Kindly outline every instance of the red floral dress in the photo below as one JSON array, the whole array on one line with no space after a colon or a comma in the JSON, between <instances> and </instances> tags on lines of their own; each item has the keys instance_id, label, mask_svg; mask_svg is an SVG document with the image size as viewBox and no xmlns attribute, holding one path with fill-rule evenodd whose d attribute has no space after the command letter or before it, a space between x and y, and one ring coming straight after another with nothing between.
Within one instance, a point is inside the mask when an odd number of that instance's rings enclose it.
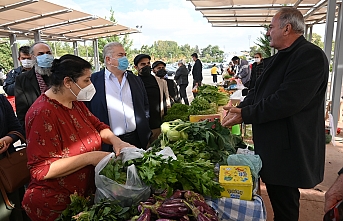
<instances>
[{"instance_id":1,"label":"red floral dress","mask_svg":"<svg viewBox=\"0 0 343 221\"><path fill-rule=\"evenodd\" d=\"M35 221L42 220L55 220L70 202L69 195L75 192L87 196L93 193L95 189L94 180L94 166L90 165L83 168L69 175L62 177L53 179L43 180L44 176L48 173L51 163L62 158L66 158L84 153L101 149L101 139L99 131L110 127L99 121L87 108L82 102L75 101L71 109L64 106L55 100L49 98L43 93L29 109L26 115L26 126L28 165L31 173L31 181L25 194L22 205L30 218Z\"/></svg>"}]
</instances>

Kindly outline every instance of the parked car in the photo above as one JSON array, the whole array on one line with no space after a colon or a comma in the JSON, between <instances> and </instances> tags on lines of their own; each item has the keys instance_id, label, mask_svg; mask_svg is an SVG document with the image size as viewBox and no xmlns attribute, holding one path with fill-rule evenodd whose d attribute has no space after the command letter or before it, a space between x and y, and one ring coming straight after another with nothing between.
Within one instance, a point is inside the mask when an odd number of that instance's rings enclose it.
<instances>
[{"instance_id":1,"label":"parked car","mask_svg":"<svg viewBox=\"0 0 343 221\"><path fill-rule=\"evenodd\" d=\"M177 69L175 67L168 65L166 67L167 75L170 76L174 76L176 72Z\"/></svg>"}]
</instances>

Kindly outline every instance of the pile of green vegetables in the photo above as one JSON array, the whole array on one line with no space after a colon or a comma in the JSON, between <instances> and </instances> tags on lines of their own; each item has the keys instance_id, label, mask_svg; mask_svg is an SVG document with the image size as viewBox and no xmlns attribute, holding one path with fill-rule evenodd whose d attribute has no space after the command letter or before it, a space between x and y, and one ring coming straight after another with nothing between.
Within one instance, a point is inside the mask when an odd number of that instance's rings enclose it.
<instances>
[{"instance_id":1,"label":"pile of green vegetables","mask_svg":"<svg viewBox=\"0 0 343 221\"><path fill-rule=\"evenodd\" d=\"M189 106L181 103L174 103L170 109L168 109L167 115L164 116L163 119L164 122L171 121L176 119L180 119L184 121L190 120L189 119Z\"/></svg>"},{"instance_id":2,"label":"pile of green vegetables","mask_svg":"<svg viewBox=\"0 0 343 221\"><path fill-rule=\"evenodd\" d=\"M216 114L219 106L226 105L229 100L227 93L222 92L218 90L216 86L207 85L203 85L199 87L197 96L193 100L189 106L184 104L179 103L175 103L168 111L167 115L163 119L164 122L166 122L178 119L185 121L189 120L189 115L203 115Z\"/></svg>"},{"instance_id":3,"label":"pile of green vegetables","mask_svg":"<svg viewBox=\"0 0 343 221\"><path fill-rule=\"evenodd\" d=\"M212 122L207 121L195 122L185 122L179 119L168 122L164 122L161 126L161 134L156 141L151 144L152 147L158 149L167 146L171 147L174 152L177 153L181 150L181 155L186 156L191 152L194 151L198 152L194 158L189 160L195 160L199 158L208 159L213 163L225 164L228 156L235 153L239 147L245 148L246 145L243 141L241 137L230 133L229 128L223 127L217 119ZM208 155L208 157L203 157Z\"/></svg>"},{"instance_id":4,"label":"pile of green vegetables","mask_svg":"<svg viewBox=\"0 0 343 221\"><path fill-rule=\"evenodd\" d=\"M166 190L170 193L177 189L192 190L197 192L205 196L210 196L215 198L220 196L221 188L218 182L214 181L217 175L214 172L214 165L208 160L199 158L191 161L189 158L178 158L176 161L171 158L164 159L162 155L156 154L157 150L160 151L160 149L153 149L144 153L143 157L126 161L123 165L120 161L117 165L118 160L109 162L100 173L115 181L122 182L122 177L126 177L126 168L133 164L136 166L137 172L142 181L147 185L150 185L153 190ZM113 171L114 175L105 175ZM117 170L112 170L113 167L117 167Z\"/></svg>"},{"instance_id":5,"label":"pile of green vegetables","mask_svg":"<svg viewBox=\"0 0 343 221\"><path fill-rule=\"evenodd\" d=\"M138 212L136 206L128 207L121 207L119 203L115 201L111 201L107 199L103 199L98 203L93 205L93 200L88 197L86 198L80 195L76 193L70 195L71 203L67 207L55 221L69 221L73 220L82 221L124 221L128 220L133 216L135 216Z\"/></svg>"},{"instance_id":6,"label":"pile of green vegetables","mask_svg":"<svg viewBox=\"0 0 343 221\"><path fill-rule=\"evenodd\" d=\"M197 97L199 96L204 98L211 103L214 103L218 105L218 106L222 106L227 104L229 100L227 93L221 92L220 92L216 86L208 85L205 84L199 87L198 88L198 93Z\"/></svg>"}]
</instances>

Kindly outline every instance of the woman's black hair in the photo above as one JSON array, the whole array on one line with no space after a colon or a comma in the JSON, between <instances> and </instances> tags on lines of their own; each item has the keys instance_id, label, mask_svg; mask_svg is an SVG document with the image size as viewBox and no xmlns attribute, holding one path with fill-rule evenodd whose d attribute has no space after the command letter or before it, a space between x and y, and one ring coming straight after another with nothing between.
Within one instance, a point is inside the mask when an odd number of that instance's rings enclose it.
<instances>
[{"instance_id":1,"label":"woman's black hair","mask_svg":"<svg viewBox=\"0 0 343 221\"><path fill-rule=\"evenodd\" d=\"M77 56L69 54L65 54L67 55L63 55L60 59L54 59L51 69L50 84L53 86L61 86L63 83L65 77L69 77L70 78L76 83L77 79L83 75L83 71L87 69L91 69L92 68L91 64L87 61Z\"/></svg>"}]
</instances>

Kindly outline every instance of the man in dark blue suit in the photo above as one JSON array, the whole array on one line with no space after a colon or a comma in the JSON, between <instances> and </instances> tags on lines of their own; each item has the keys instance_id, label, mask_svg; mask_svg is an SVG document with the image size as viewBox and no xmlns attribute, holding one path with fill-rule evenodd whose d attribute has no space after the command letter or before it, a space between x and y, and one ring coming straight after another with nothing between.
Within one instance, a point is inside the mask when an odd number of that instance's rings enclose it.
<instances>
[{"instance_id":1,"label":"man in dark blue suit","mask_svg":"<svg viewBox=\"0 0 343 221\"><path fill-rule=\"evenodd\" d=\"M96 89L96 93L91 101L86 104L91 112L103 122L109 125L114 134L124 141L141 148L146 149L151 135L151 131L149 127L149 107L147 95L143 83L140 78L131 72L126 70L129 64L126 57L126 53L122 45L116 42L111 42L104 46L103 53L106 68L91 75L91 80ZM102 150L112 152L113 150L111 146L103 143Z\"/></svg>"}]
</instances>

